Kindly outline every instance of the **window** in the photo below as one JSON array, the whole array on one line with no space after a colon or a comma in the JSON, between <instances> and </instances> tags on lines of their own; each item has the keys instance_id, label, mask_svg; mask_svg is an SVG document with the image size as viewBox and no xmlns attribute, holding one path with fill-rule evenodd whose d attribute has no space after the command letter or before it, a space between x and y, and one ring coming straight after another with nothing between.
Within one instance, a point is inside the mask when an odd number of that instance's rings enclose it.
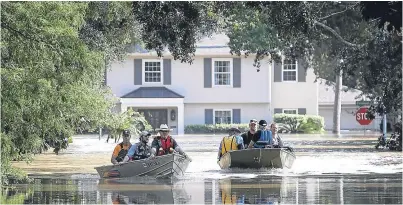
<instances>
[{"instance_id":1,"label":"window","mask_svg":"<svg viewBox=\"0 0 403 205\"><path fill-rule=\"evenodd\" d=\"M214 124L232 124L232 110L215 110L214 113Z\"/></svg>"},{"instance_id":2,"label":"window","mask_svg":"<svg viewBox=\"0 0 403 205\"><path fill-rule=\"evenodd\" d=\"M284 59L283 64L282 77L283 81L293 82L294 80L296 83L297 79L297 61L293 61L288 59Z\"/></svg>"},{"instance_id":3,"label":"window","mask_svg":"<svg viewBox=\"0 0 403 205\"><path fill-rule=\"evenodd\" d=\"M283 114L298 114L298 113L297 109L283 109Z\"/></svg>"},{"instance_id":4,"label":"window","mask_svg":"<svg viewBox=\"0 0 403 205\"><path fill-rule=\"evenodd\" d=\"M144 78L143 76L144 83L162 83L162 61L160 60L143 60L143 68Z\"/></svg>"},{"instance_id":5,"label":"window","mask_svg":"<svg viewBox=\"0 0 403 205\"><path fill-rule=\"evenodd\" d=\"M231 78L232 74L232 59L213 59L213 84L215 86L231 86L232 84Z\"/></svg>"}]
</instances>

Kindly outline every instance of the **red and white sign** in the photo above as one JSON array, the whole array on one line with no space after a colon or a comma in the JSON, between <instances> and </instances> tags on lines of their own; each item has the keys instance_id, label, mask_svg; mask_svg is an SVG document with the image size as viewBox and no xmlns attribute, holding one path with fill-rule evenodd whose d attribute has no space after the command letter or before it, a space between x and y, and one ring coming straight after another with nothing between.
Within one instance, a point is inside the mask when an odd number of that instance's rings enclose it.
<instances>
[{"instance_id":1,"label":"red and white sign","mask_svg":"<svg viewBox=\"0 0 403 205\"><path fill-rule=\"evenodd\" d=\"M361 107L356 113L356 118L357 122L361 125L369 125L372 121L372 120L368 118L366 113L368 109L367 107Z\"/></svg>"}]
</instances>

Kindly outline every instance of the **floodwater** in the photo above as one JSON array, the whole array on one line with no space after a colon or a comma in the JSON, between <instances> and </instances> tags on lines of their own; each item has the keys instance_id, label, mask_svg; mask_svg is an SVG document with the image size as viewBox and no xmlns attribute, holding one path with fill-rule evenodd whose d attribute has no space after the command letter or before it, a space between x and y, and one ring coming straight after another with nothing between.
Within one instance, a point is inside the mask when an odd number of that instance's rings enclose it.
<instances>
[{"instance_id":1,"label":"floodwater","mask_svg":"<svg viewBox=\"0 0 403 205\"><path fill-rule=\"evenodd\" d=\"M112 140L107 144L104 137L100 140L95 135L81 135L73 137L73 142L67 150L57 155L48 153L37 156L32 164L28 165L22 162L14 163L16 167L23 168L34 180L28 184L14 184L14 189L3 190L3 203L52 204L155 204L293 204L402 204L402 184L403 156L401 152L373 149L378 135L358 133L345 135L338 137L330 135L282 135L286 145L293 147L297 157L291 169L254 170L248 169L221 170L216 161L218 146L222 136L213 136L191 135L175 137L178 142L192 159L185 176L176 180L162 180L139 178L135 178L124 180L101 180L93 167L110 164L110 156L115 145ZM132 137L132 144L138 140Z\"/></svg>"}]
</instances>

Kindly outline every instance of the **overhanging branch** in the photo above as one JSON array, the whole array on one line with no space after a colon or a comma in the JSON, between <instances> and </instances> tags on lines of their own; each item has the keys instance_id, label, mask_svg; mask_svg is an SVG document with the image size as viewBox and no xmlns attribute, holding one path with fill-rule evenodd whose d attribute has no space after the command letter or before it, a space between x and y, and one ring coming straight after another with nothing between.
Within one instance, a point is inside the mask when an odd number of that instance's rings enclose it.
<instances>
[{"instance_id":1,"label":"overhanging branch","mask_svg":"<svg viewBox=\"0 0 403 205\"><path fill-rule=\"evenodd\" d=\"M343 13L356 6L357 5L359 4L357 3L355 3L355 4L349 7L344 10L330 14L324 17L319 18L319 21L321 21L332 16Z\"/></svg>"},{"instance_id":2,"label":"overhanging branch","mask_svg":"<svg viewBox=\"0 0 403 205\"><path fill-rule=\"evenodd\" d=\"M342 38L335 30L328 26L320 22L316 21L314 21L314 24L318 25L332 33L333 35L345 44L353 47L361 47L365 45L363 44L357 44L351 43Z\"/></svg>"}]
</instances>

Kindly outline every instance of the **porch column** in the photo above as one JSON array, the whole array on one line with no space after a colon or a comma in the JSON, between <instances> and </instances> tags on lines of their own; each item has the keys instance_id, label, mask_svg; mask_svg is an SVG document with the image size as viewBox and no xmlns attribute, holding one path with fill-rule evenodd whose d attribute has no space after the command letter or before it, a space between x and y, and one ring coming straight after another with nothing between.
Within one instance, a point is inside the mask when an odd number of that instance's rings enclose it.
<instances>
[{"instance_id":1,"label":"porch column","mask_svg":"<svg viewBox=\"0 0 403 205\"><path fill-rule=\"evenodd\" d=\"M176 134L181 135L185 134L184 133L184 104L181 104L177 106L177 122L178 124L177 129L178 133Z\"/></svg>"},{"instance_id":2,"label":"porch column","mask_svg":"<svg viewBox=\"0 0 403 205\"><path fill-rule=\"evenodd\" d=\"M127 105L122 104L121 107L121 111L120 112L122 113L128 110L126 109L128 108Z\"/></svg>"}]
</instances>

